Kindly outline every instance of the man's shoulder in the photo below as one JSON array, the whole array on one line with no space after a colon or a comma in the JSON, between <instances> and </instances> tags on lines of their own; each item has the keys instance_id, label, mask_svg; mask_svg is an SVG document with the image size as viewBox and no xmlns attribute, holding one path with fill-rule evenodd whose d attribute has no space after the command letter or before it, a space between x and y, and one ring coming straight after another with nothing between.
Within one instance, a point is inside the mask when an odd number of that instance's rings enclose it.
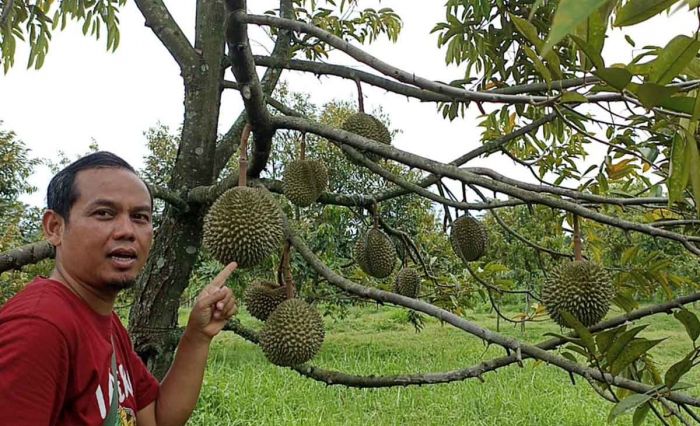
<instances>
[{"instance_id":1,"label":"man's shoulder","mask_svg":"<svg viewBox=\"0 0 700 426\"><path fill-rule=\"evenodd\" d=\"M14 318L35 318L47 321L56 324L61 323L69 314L73 310L74 300L71 300L70 293L61 283L47 278L39 277L32 281L27 286L0 308L0 323L4 321L8 321Z\"/></svg>"}]
</instances>

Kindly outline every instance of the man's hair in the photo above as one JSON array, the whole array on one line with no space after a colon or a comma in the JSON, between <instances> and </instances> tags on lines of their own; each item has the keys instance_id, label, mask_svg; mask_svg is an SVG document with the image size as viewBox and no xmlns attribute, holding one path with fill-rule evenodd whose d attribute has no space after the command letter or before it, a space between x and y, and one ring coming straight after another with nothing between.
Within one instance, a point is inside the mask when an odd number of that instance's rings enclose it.
<instances>
[{"instance_id":1,"label":"man's hair","mask_svg":"<svg viewBox=\"0 0 700 426\"><path fill-rule=\"evenodd\" d=\"M107 168L119 168L128 170L138 176L134 168L122 158L110 152L104 151L100 151L82 157L64 168L55 175L51 180L47 189L47 208L52 210L63 217L67 222L69 217L69 213L72 206L80 195L75 187L75 177L80 171L92 169ZM147 186L150 195L150 190Z\"/></svg>"}]
</instances>

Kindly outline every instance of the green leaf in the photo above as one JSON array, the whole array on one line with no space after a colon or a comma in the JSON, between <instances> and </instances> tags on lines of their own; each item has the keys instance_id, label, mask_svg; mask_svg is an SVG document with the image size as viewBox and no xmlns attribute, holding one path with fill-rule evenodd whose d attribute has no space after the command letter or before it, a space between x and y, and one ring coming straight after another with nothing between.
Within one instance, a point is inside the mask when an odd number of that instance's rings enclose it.
<instances>
[{"instance_id":1,"label":"green leaf","mask_svg":"<svg viewBox=\"0 0 700 426\"><path fill-rule=\"evenodd\" d=\"M605 41L605 34L607 27L607 19L611 10L605 7L601 7L600 9L594 12L581 24L576 29L575 34L585 41L595 55L600 55ZM581 60L584 69L589 70L595 65L598 69L603 67L599 66L591 59L582 57Z\"/></svg>"},{"instance_id":2,"label":"green leaf","mask_svg":"<svg viewBox=\"0 0 700 426\"><path fill-rule=\"evenodd\" d=\"M617 15L613 25L619 27L633 25L644 21L656 15L676 3L679 0L630 0L620 10Z\"/></svg>"},{"instance_id":3,"label":"green leaf","mask_svg":"<svg viewBox=\"0 0 700 426\"><path fill-rule=\"evenodd\" d=\"M670 367L666 372L664 378L664 382L667 388L671 389L680 379L680 378L692 368L692 361L687 357L682 360L676 363Z\"/></svg>"},{"instance_id":4,"label":"green leaf","mask_svg":"<svg viewBox=\"0 0 700 426\"><path fill-rule=\"evenodd\" d=\"M689 155L689 160L690 180L696 202L696 207L698 215L700 216L700 153L698 149L698 145L696 139L693 137L688 140L687 147L687 151Z\"/></svg>"},{"instance_id":5,"label":"green leaf","mask_svg":"<svg viewBox=\"0 0 700 426\"><path fill-rule=\"evenodd\" d=\"M601 6L609 0L560 0L552 22L552 27L548 37L542 50L544 56L550 49L567 35L571 34L580 23L585 20Z\"/></svg>"},{"instance_id":6,"label":"green leaf","mask_svg":"<svg viewBox=\"0 0 700 426\"><path fill-rule=\"evenodd\" d=\"M673 111L685 113L690 115L694 114L695 106L696 102L696 98L692 97L682 96L673 96L664 100L658 105L666 109Z\"/></svg>"},{"instance_id":7,"label":"green leaf","mask_svg":"<svg viewBox=\"0 0 700 426\"><path fill-rule=\"evenodd\" d=\"M606 330L595 335L595 338L598 350L601 354L605 354L608 349L618 335L626 329L626 325L622 325L613 329Z\"/></svg>"},{"instance_id":8,"label":"green leaf","mask_svg":"<svg viewBox=\"0 0 700 426\"><path fill-rule=\"evenodd\" d=\"M652 348L665 339L650 340L644 339L634 339L626 346L624 351L617 357L610 367L611 374L616 375L618 374L633 362Z\"/></svg>"},{"instance_id":9,"label":"green leaf","mask_svg":"<svg viewBox=\"0 0 700 426\"><path fill-rule=\"evenodd\" d=\"M700 78L700 59L696 58L694 58L687 64L685 69L683 70L683 74L687 74L691 79L695 79Z\"/></svg>"},{"instance_id":10,"label":"green leaf","mask_svg":"<svg viewBox=\"0 0 700 426\"><path fill-rule=\"evenodd\" d=\"M676 92L678 91L678 88L659 85L655 83L644 83L635 91L638 98L644 106L650 109L656 106L658 106Z\"/></svg>"},{"instance_id":11,"label":"green leaf","mask_svg":"<svg viewBox=\"0 0 700 426\"><path fill-rule=\"evenodd\" d=\"M646 325L642 325L631 329L623 333L619 338L615 340L606 353L606 357L608 364L612 364L617 358L623 350L628 343L642 330L648 326Z\"/></svg>"},{"instance_id":12,"label":"green leaf","mask_svg":"<svg viewBox=\"0 0 700 426\"><path fill-rule=\"evenodd\" d=\"M527 46L523 45L522 48L533 63L534 67L543 78L544 78L548 85L551 85L552 78L550 73L548 69L546 68L544 64L533 50Z\"/></svg>"},{"instance_id":13,"label":"green leaf","mask_svg":"<svg viewBox=\"0 0 700 426\"><path fill-rule=\"evenodd\" d=\"M692 341L697 340L700 335L700 321L697 316L693 313L684 308L674 313L674 317L683 324L688 334Z\"/></svg>"},{"instance_id":14,"label":"green leaf","mask_svg":"<svg viewBox=\"0 0 700 426\"><path fill-rule=\"evenodd\" d=\"M614 298L613 297L612 303L616 306L622 309L626 312L629 312L638 307L638 303L628 294L622 292L618 292Z\"/></svg>"},{"instance_id":15,"label":"green leaf","mask_svg":"<svg viewBox=\"0 0 700 426\"><path fill-rule=\"evenodd\" d=\"M653 62L652 69L649 77L651 81L655 82L662 85L671 82L678 74L684 70L700 49L700 41L683 35L679 35L670 40Z\"/></svg>"},{"instance_id":16,"label":"green leaf","mask_svg":"<svg viewBox=\"0 0 700 426\"><path fill-rule=\"evenodd\" d=\"M611 410L608 417L608 423L611 423L613 420L627 411L635 408L645 403L651 399L651 396L644 394L633 394L619 401Z\"/></svg>"},{"instance_id":17,"label":"green leaf","mask_svg":"<svg viewBox=\"0 0 700 426\"><path fill-rule=\"evenodd\" d=\"M589 100L583 95L579 93L575 92L566 92L561 95L559 99L561 103L585 103Z\"/></svg>"},{"instance_id":18,"label":"green leaf","mask_svg":"<svg viewBox=\"0 0 700 426\"><path fill-rule=\"evenodd\" d=\"M509 14L509 17L515 26L518 31L529 41L533 44L538 51L541 50L542 44L543 46L543 41L539 38L537 29L533 24L526 20L515 15Z\"/></svg>"},{"instance_id":19,"label":"green leaf","mask_svg":"<svg viewBox=\"0 0 700 426\"><path fill-rule=\"evenodd\" d=\"M602 70L604 67L604 61L599 51L585 40L575 35L571 35L570 37L575 43L579 49L579 50L583 52L587 59L591 61L593 66L598 70Z\"/></svg>"},{"instance_id":20,"label":"green leaf","mask_svg":"<svg viewBox=\"0 0 700 426\"><path fill-rule=\"evenodd\" d=\"M624 89L630 82L632 78L632 74L627 70L623 68L607 67L609 68L599 69L593 74L595 74L611 86L619 90Z\"/></svg>"},{"instance_id":21,"label":"green leaf","mask_svg":"<svg viewBox=\"0 0 700 426\"><path fill-rule=\"evenodd\" d=\"M672 147L670 163L670 171L667 186L669 194L669 207L675 202L683 199L683 192L687 186L690 174L690 169L686 166L687 160L686 152L687 144L685 134L681 132L677 132L672 141Z\"/></svg>"},{"instance_id":22,"label":"green leaf","mask_svg":"<svg viewBox=\"0 0 700 426\"><path fill-rule=\"evenodd\" d=\"M633 426L640 426L643 422L647 414L651 408L651 403L649 402L638 406L633 415Z\"/></svg>"},{"instance_id":23,"label":"green leaf","mask_svg":"<svg viewBox=\"0 0 700 426\"><path fill-rule=\"evenodd\" d=\"M569 312L565 310L560 310L560 314L565 323L575 331L581 339L586 348L590 353L595 354L596 352L596 347L595 342L593 336L589 330Z\"/></svg>"}]
</instances>

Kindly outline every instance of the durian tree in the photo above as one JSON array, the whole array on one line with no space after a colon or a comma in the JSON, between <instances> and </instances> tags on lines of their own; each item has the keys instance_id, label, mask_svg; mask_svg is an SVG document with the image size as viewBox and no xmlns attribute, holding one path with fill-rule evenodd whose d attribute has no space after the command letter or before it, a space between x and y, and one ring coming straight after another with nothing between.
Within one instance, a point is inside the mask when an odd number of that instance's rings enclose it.
<instances>
[{"instance_id":1,"label":"durian tree","mask_svg":"<svg viewBox=\"0 0 700 426\"><path fill-rule=\"evenodd\" d=\"M437 384L474 378L486 381L485 373L535 358L580 378L613 404L611 418L633 409L637 420L651 413L663 422L668 415L686 424L699 418L700 399L681 382L683 375L700 363L700 320L683 306L700 299L696 284L686 295L672 290L662 303L637 308L634 282L615 289L619 274L629 272L595 246L596 239L607 233L641 235L683 248L696 263L700 252L698 228L700 207L700 153L697 139L700 42L696 34L675 36L666 46L646 46L628 64L606 64L601 54L609 28L633 25L672 8L697 14L698 1L599 0L519 1L447 0L445 20L434 27L439 46L445 46L446 62L464 68L464 75L447 84L394 67L361 48L383 34L395 41L401 29L401 19L389 9L360 9L362 1L328 2L281 0L277 9L263 12L241 0L197 0L195 38L188 40L161 0L135 0L150 27L179 67L185 87L185 113L175 161L167 180L151 186L153 194L166 203L149 262L138 284L129 323L136 349L156 374L163 374L172 356L177 334L177 308L202 244L205 223L227 223L205 219L221 197L239 185L264 192L281 188L281 182L261 179L272 155L272 137L285 130L329 140L351 161L383 177L386 187L371 193L323 192L312 202L365 210L373 225L360 239L356 261L365 272L384 277L387 265L369 263L393 258L381 217L383 203L413 193L442 207L454 263L472 276L477 286L486 289L489 300L504 293L543 301L557 322L573 331L532 345L470 323L460 312L421 297L426 278L416 287L411 272L402 272L392 292L361 284L324 263L294 226L298 218L281 216L284 250L280 269L287 299L271 312L260 334L232 321L227 328L261 345L271 361L328 384L361 387L380 387ZM505 349L508 355L455 371L385 377L380 372L362 377L309 364L324 335L315 309L295 296L290 256L301 258L330 284L355 297L404 307L432 317ZM313 119L272 96L282 74L292 71L343 78L433 104L444 119L459 120L469 107L481 112L482 141L447 164L393 147L380 129L366 134L354 126L333 127ZM482 212L534 207L552 209L573 235L566 247L547 248L547 240L519 239L540 255L556 258L557 268L542 264L550 286L540 291L517 282L508 290L485 277L482 256L488 253L488 233L481 220ZM640 328L629 323L662 312L673 313L694 347L662 375L650 373L646 353L661 342L639 337ZM245 107L225 136L216 135L222 89L239 90ZM475 159L499 153L532 174L531 181L519 180L489 168L472 166ZM15 268L46 257L43 244L3 253L0 261ZM264 26L276 40L271 54L256 54L247 34L250 26ZM223 173L231 158L248 140L248 130L253 132L249 161L239 164L239 173ZM325 62L331 51L343 53L372 70L366 71ZM4 32L28 18L6 12L11 2L4 2L0 23ZM415 264L430 254L406 235L402 239ZM418 179L402 177L390 166L396 162L421 172ZM592 146L603 147L605 154L587 169L584 163ZM610 302L625 310L624 316L602 319ZM210 241L245 239L238 224L235 236L218 234ZM360 127L374 127L375 121L364 116ZM541 314L537 312L514 321L526 322ZM498 221L503 228L522 237L518 230ZM636 256L632 245L623 257ZM256 66L266 68L259 76Z\"/></svg>"}]
</instances>

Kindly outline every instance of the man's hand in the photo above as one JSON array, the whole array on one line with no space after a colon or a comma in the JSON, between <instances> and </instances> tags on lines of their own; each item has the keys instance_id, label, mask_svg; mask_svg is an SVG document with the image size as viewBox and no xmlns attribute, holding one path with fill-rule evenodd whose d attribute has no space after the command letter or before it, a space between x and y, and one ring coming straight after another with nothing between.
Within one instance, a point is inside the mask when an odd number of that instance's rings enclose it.
<instances>
[{"instance_id":1,"label":"man's hand","mask_svg":"<svg viewBox=\"0 0 700 426\"><path fill-rule=\"evenodd\" d=\"M236 300L232 293L231 289L225 286L226 281L231 274L237 267L237 262L232 262L227 265L200 293L192 310L188 321L187 330L188 334L195 334L210 339L219 333L229 318L236 314L238 309Z\"/></svg>"}]
</instances>

